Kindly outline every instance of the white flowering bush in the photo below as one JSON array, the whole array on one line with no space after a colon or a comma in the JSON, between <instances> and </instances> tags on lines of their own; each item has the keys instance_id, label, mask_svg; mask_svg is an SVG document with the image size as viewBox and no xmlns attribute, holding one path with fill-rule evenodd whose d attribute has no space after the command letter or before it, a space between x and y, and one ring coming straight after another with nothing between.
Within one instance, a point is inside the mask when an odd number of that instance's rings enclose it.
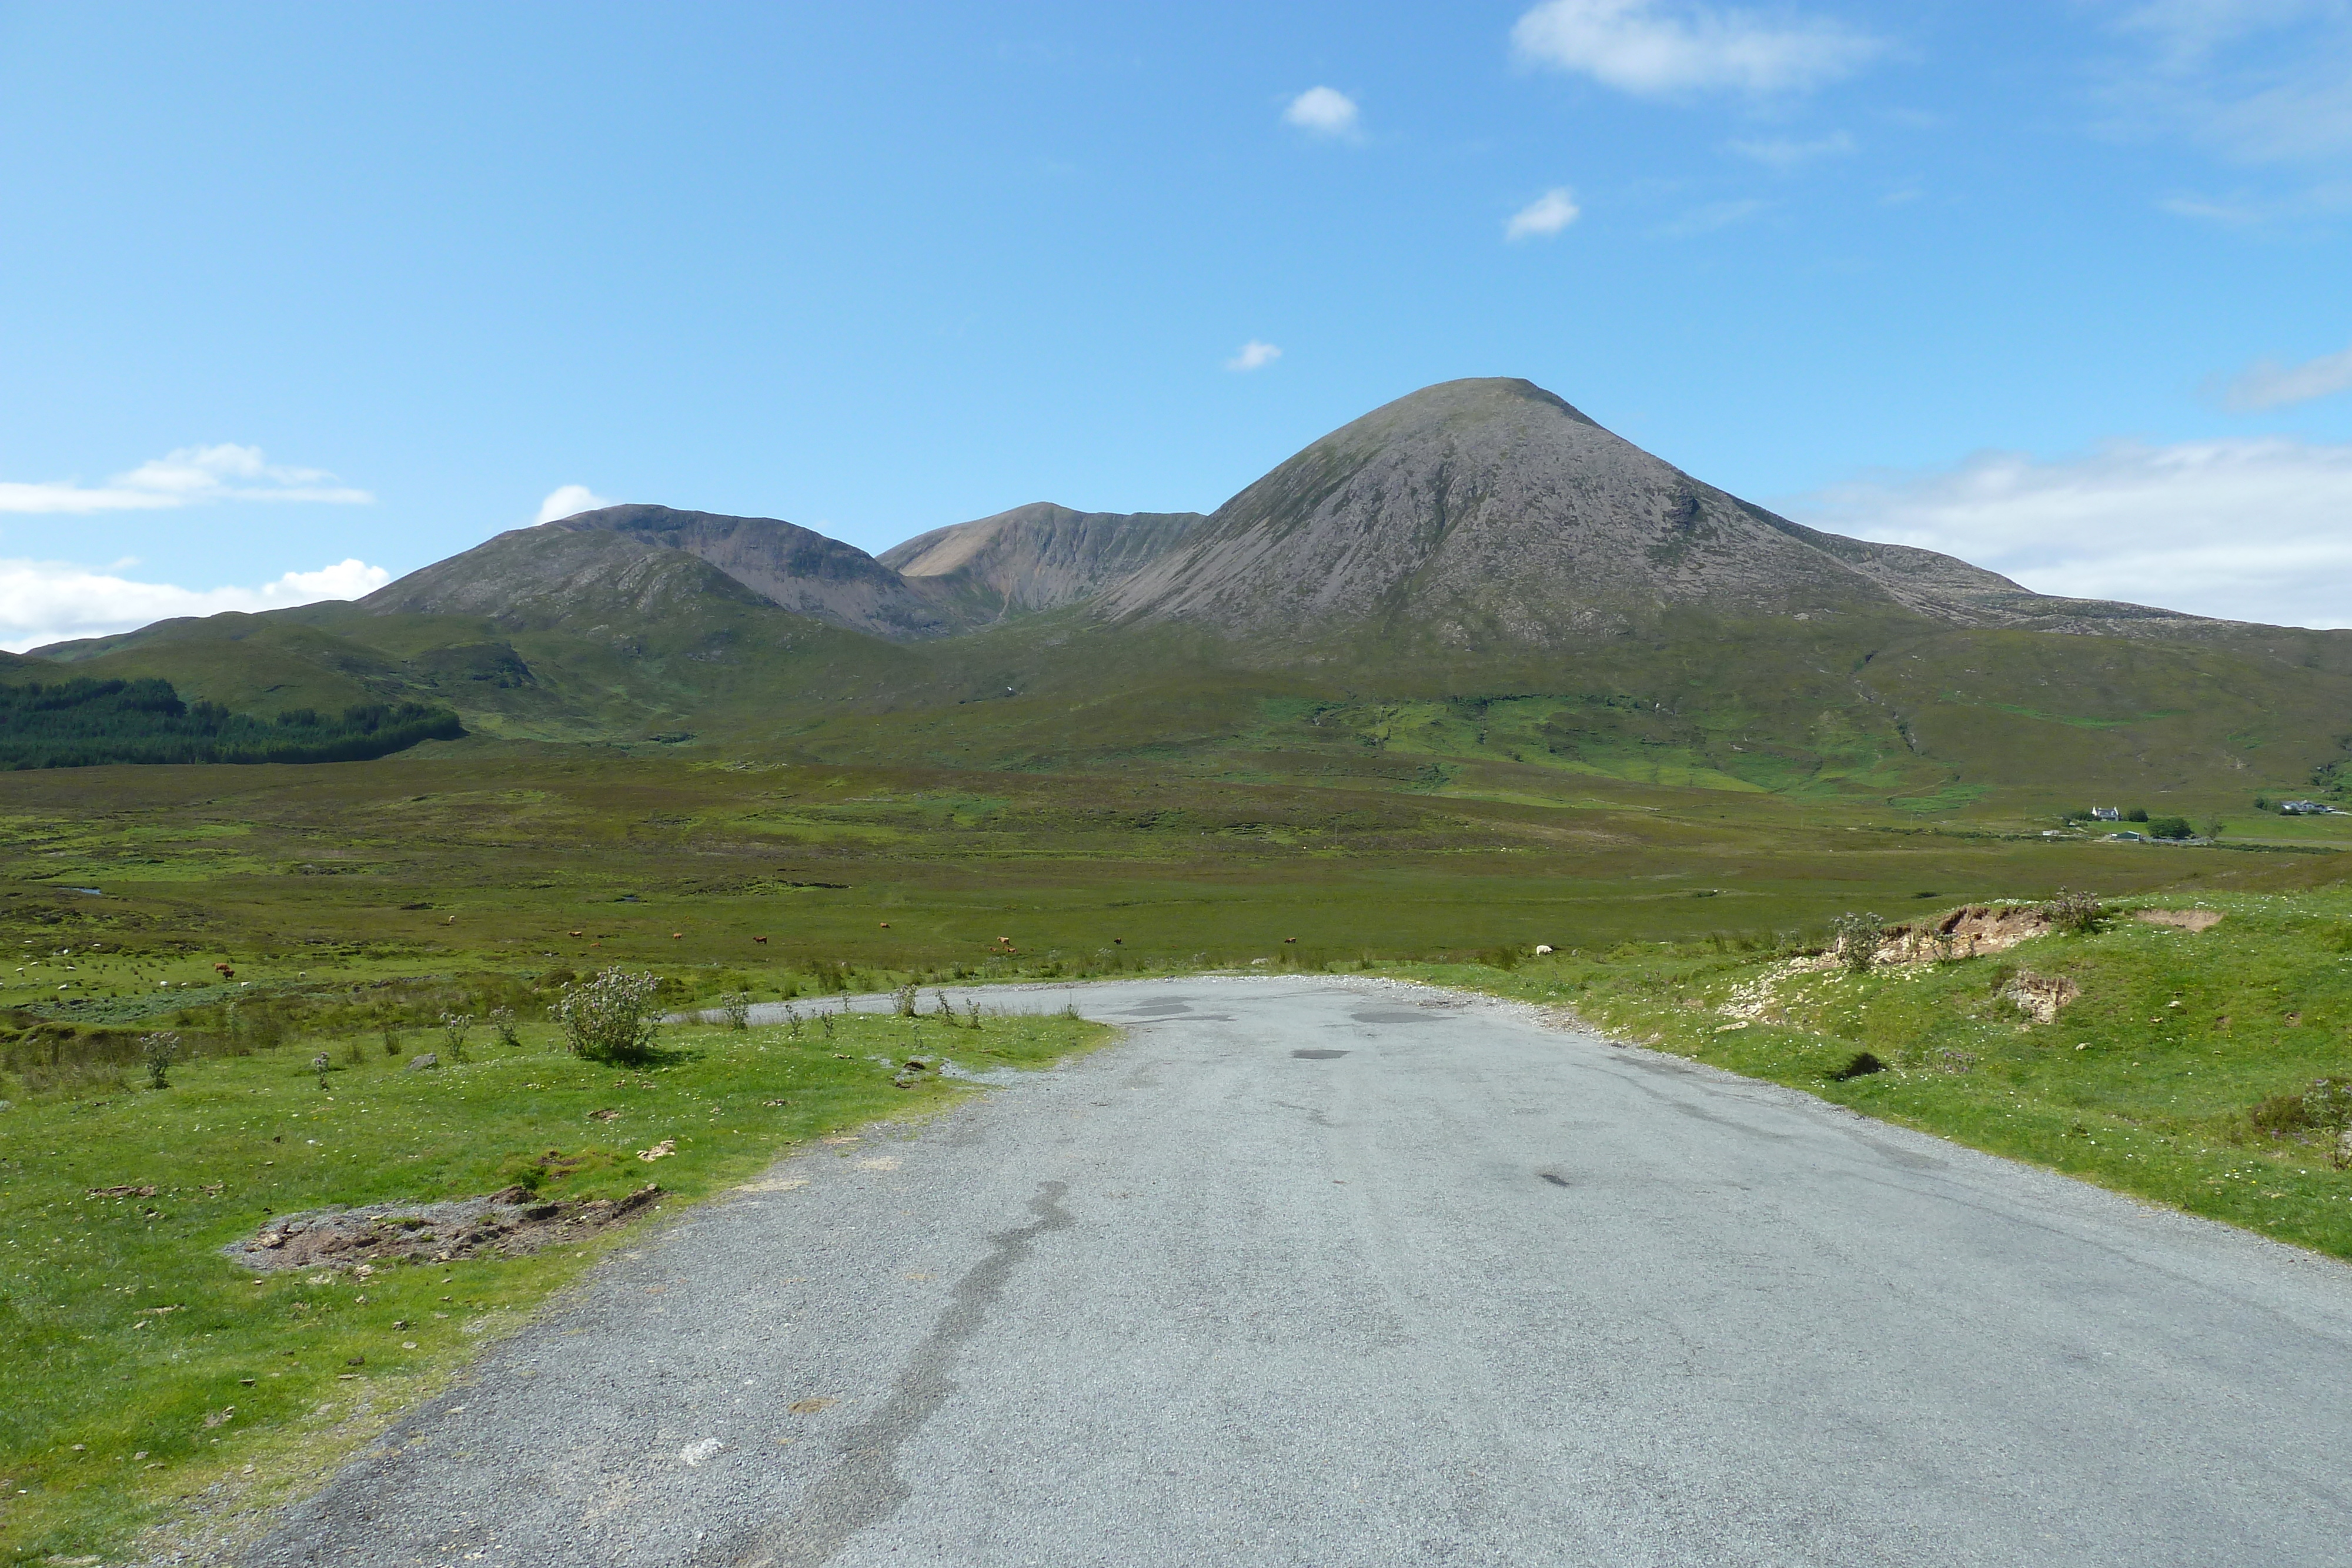
<instances>
[{"instance_id":1,"label":"white flowering bush","mask_svg":"<svg viewBox=\"0 0 2352 1568\"><path fill-rule=\"evenodd\" d=\"M615 967L587 980L567 986L552 1010L571 1051L582 1057L598 1061L637 1062L650 1055L660 1021L654 1003L660 977L649 972L631 972Z\"/></svg>"}]
</instances>

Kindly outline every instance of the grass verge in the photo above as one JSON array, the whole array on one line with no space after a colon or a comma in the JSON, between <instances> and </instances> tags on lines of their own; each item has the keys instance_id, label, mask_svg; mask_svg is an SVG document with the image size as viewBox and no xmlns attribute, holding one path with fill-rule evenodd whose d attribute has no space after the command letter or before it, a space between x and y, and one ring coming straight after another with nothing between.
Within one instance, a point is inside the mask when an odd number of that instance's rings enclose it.
<instances>
[{"instance_id":1,"label":"grass verge","mask_svg":"<svg viewBox=\"0 0 2352 1568\"><path fill-rule=\"evenodd\" d=\"M2352 1076L2352 894L2324 892L2135 902L2141 907L2205 907L2223 919L2203 932L2150 924L2118 907L2092 934L2041 936L1997 955L1854 973L1811 967L1799 956L1721 944L1627 944L1604 953L1561 954L1515 964L1383 966L1388 974L1570 1008L1609 1036L1796 1088L1881 1118L2339 1258L2352 1259L2352 1174L2336 1168L2336 1134L2309 1122L2302 1099L2315 1081ZM2066 994L2074 991L2048 1021L2037 1021L2018 998ZM1883 1067L1848 1076L1864 1051Z\"/></svg>"},{"instance_id":2,"label":"grass verge","mask_svg":"<svg viewBox=\"0 0 2352 1568\"><path fill-rule=\"evenodd\" d=\"M303 1050L210 1059L173 1068L170 1088L38 1099L0 1112L0 1562L105 1555L175 1516L203 1534L307 1488L405 1408L442 1386L475 1352L634 1233L629 1226L523 1258L388 1268L365 1278L320 1269L263 1276L233 1267L220 1249L275 1216L331 1205L469 1196L528 1178L551 1149L567 1155L558 1175L538 1176L548 1197L616 1197L656 1180L670 1210L736 1184L804 1141L887 1114L937 1108L970 1089L932 1071L902 1071L909 1055L975 1069L1040 1066L1111 1038L1107 1028L1067 1017L983 1017L976 1028L868 1014L829 1014L793 1027L667 1029L655 1061L626 1071L562 1053L546 1025L526 1027L520 1048L474 1045L467 1061L415 1071L366 1039L321 1075ZM640 1160L667 1141L675 1153Z\"/></svg>"}]
</instances>

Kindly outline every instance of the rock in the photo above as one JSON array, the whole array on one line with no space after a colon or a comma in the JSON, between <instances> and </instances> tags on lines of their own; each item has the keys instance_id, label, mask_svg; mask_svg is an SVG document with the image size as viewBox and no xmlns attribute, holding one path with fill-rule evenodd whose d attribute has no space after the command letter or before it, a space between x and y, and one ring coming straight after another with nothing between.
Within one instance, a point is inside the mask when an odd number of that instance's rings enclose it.
<instances>
[{"instance_id":1,"label":"rock","mask_svg":"<svg viewBox=\"0 0 2352 1568\"><path fill-rule=\"evenodd\" d=\"M2076 982L2065 977L2050 977L2021 970L2000 993L2040 1025L2053 1021L2060 1009L2081 996L2081 988Z\"/></svg>"},{"instance_id":2,"label":"rock","mask_svg":"<svg viewBox=\"0 0 2352 1568\"><path fill-rule=\"evenodd\" d=\"M412 1059L403 1071L413 1072L438 1068L439 1064L437 1053L427 1052Z\"/></svg>"}]
</instances>

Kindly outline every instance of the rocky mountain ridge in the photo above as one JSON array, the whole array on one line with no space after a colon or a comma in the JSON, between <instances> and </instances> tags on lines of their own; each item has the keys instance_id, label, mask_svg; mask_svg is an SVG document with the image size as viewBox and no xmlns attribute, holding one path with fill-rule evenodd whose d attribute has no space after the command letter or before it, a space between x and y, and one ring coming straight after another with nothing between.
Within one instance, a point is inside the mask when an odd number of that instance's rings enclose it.
<instances>
[{"instance_id":1,"label":"rocky mountain ridge","mask_svg":"<svg viewBox=\"0 0 2352 1568\"><path fill-rule=\"evenodd\" d=\"M1857 791L1908 801L2046 778L2139 789L2261 777L2298 789L2351 759L2352 632L2251 626L2137 606L2051 598L1951 557L1810 529L1680 472L1522 380L1444 382L1388 404L1307 447L1211 514L1098 514L1039 503L919 536L876 557L789 522L629 505L510 531L353 602L161 622L129 634L40 650L28 664L97 675L152 676L246 713L412 701L453 708L481 740L736 748L806 758L887 758L954 768L1196 767L1241 777L1301 766L1318 777L1437 779L1437 757L1720 788Z\"/></svg>"}]
</instances>

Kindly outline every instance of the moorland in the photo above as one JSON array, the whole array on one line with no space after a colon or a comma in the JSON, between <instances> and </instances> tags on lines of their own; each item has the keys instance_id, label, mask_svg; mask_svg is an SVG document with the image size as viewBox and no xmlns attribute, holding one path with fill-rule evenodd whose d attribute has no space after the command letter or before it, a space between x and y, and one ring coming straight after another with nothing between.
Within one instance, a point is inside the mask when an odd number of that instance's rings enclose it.
<instances>
[{"instance_id":1,"label":"moorland","mask_svg":"<svg viewBox=\"0 0 2352 1568\"><path fill-rule=\"evenodd\" d=\"M0 1420L0 1541L18 1562L215 1532L315 1477L629 1228L518 1259L258 1278L219 1250L296 1207L480 1196L528 1176L566 1201L617 1197L655 1178L673 1207L750 1177L778 1153L978 1092L907 1062L1042 1065L1104 1037L1076 1019L938 1019L938 987L1227 968L1410 977L1523 997L1605 1030L2343 1257L2352 1255L2352 1183L2312 1083L2349 1074L2352 816L2281 814L2282 800L2342 804L2352 739L2352 633L2221 622L2147 607L2048 598L1948 557L1820 535L1681 474L1523 382L1428 388L1314 444L1213 514L1108 515L1040 505L938 530L876 558L787 523L632 505L506 534L352 603L170 622L13 659L0 681L79 695L20 700L19 766L0 775L0 1348L19 1397ZM626 1071L565 1052L550 1009L591 974L650 972L677 1015L750 998L811 1009L796 1027L682 1023ZM919 1017L819 1018L831 998L910 988ZM1949 921L2032 925L2013 946L1928 939ZM204 737L247 744L247 761L168 760ZM2091 806L2171 821L2159 842ZM163 1034L178 1052L157 1087L143 1062Z\"/></svg>"}]
</instances>

